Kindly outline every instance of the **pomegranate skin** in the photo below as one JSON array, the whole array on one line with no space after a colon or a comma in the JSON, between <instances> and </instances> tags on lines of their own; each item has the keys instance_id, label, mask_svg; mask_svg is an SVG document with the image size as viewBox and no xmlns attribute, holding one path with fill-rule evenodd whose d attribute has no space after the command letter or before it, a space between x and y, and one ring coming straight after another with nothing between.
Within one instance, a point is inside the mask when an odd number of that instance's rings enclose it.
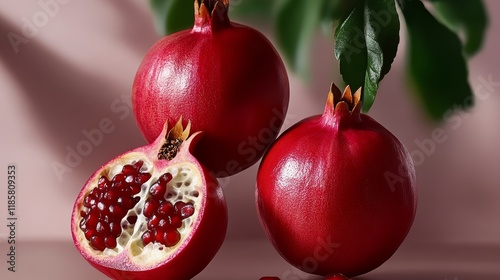
<instances>
[{"instance_id":1,"label":"pomegranate skin","mask_svg":"<svg viewBox=\"0 0 500 280\"><path fill-rule=\"evenodd\" d=\"M198 274L209 264L220 248L225 238L227 227L227 207L223 192L216 178L192 156L192 149L201 138L202 132L197 132L180 145L177 155L172 160L157 159L158 152L165 142L168 128L167 123L162 130L161 136L152 143L145 146L134 149L119 156L105 164L94 173L85 184L75 201L71 218L71 229L73 241L80 254L95 268L112 279L137 280L162 279L184 280L192 278ZM81 218L79 214L82 209L83 202L90 189L94 188L95 183L102 174L112 170L114 166L129 162L135 159L143 160L149 165L148 169L163 170L169 167L176 167L188 166L196 169L196 178L201 186L197 190L199 198L196 213L197 218L191 224L187 233L173 251L164 258L158 258L158 250L151 250L143 254L142 260L138 258L139 250L136 242L141 242L140 238L133 242L127 242L118 253L105 255L101 252L92 249L82 235L79 225ZM152 263L147 259L155 257L156 262ZM143 200L137 204L145 204ZM151 182L157 180L151 178Z\"/></svg>"},{"instance_id":2,"label":"pomegranate skin","mask_svg":"<svg viewBox=\"0 0 500 280\"><path fill-rule=\"evenodd\" d=\"M261 224L275 248L289 263L306 272L325 276L340 273L348 277L352 277L366 273L380 266L393 255L408 234L416 213L417 198L415 169L410 155L404 146L395 136L369 116L360 113L360 90L353 96L348 86L343 96L333 84L324 114L302 120L284 132L268 150L259 167L256 186L256 203Z\"/></svg>"},{"instance_id":3,"label":"pomegranate skin","mask_svg":"<svg viewBox=\"0 0 500 280\"><path fill-rule=\"evenodd\" d=\"M194 131L204 131L204 135L193 154L217 177L226 177L242 171L257 162L277 135L283 123L288 108L289 98L289 82L285 67L279 55L268 39L258 31L246 26L230 22L227 14L228 6L227 1L219 1L215 4L210 0L208 6L195 4L195 24L192 30L186 30L162 38L148 51L139 67L134 81L132 99L133 110L139 127L147 141L151 142L158 136L165 121L175 121L181 117L187 121L191 121Z\"/></svg>"}]
</instances>

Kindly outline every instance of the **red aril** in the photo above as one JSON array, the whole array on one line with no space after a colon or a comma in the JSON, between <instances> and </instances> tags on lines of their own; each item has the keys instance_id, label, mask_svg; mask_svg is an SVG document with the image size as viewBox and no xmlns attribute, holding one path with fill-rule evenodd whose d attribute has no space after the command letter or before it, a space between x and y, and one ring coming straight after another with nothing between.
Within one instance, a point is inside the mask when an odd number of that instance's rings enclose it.
<instances>
[{"instance_id":1,"label":"red aril","mask_svg":"<svg viewBox=\"0 0 500 280\"><path fill-rule=\"evenodd\" d=\"M224 239L227 225L227 212L225 200L217 180L190 154L196 142L202 135L198 132L189 137L190 123L184 130L180 120L169 132L166 126L157 140L146 146L138 148L121 155L107 163L92 175L80 192L74 206L71 222L72 235L75 245L83 257L93 266L112 279L190 279L200 272L212 259L220 247Z\"/></svg>"},{"instance_id":2,"label":"red aril","mask_svg":"<svg viewBox=\"0 0 500 280\"><path fill-rule=\"evenodd\" d=\"M181 117L185 120L190 120L193 126L193 131L204 131L204 136L193 153L204 165L218 177L225 177L236 173L256 163L277 135L283 123L289 103L289 83L285 67L279 55L268 39L257 30L230 21L228 16L229 0L195 0L195 21L193 29L179 32L162 38L147 53L138 69L133 86L132 106L138 125L147 140L151 142L158 136L165 121L176 121Z\"/></svg>"},{"instance_id":3,"label":"red aril","mask_svg":"<svg viewBox=\"0 0 500 280\"><path fill-rule=\"evenodd\" d=\"M348 86L343 94L333 85L323 114L304 119L284 132L268 150L260 165L257 178L256 202L261 223L274 246L287 261L303 271L324 276L339 273L349 277L366 273L378 267L393 255L405 238L413 223L417 203L416 180L413 162L408 151L395 136L369 116L361 113L360 89L354 95Z\"/></svg>"}]
</instances>

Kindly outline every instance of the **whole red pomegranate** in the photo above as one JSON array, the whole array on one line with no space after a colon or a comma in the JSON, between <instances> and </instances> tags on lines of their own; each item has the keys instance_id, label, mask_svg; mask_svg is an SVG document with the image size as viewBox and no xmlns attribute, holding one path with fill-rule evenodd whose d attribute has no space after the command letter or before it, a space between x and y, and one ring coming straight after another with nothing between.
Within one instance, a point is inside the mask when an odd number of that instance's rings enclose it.
<instances>
[{"instance_id":1,"label":"whole red pomegranate","mask_svg":"<svg viewBox=\"0 0 500 280\"><path fill-rule=\"evenodd\" d=\"M350 277L366 273L376 268L390 258L404 240L412 225L416 211L417 198L415 170L410 154L399 140L385 128L370 117L361 113L360 90L353 94L348 86L343 94L332 84L324 114L302 120L283 133L269 149L262 161L257 175L256 202L261 223L274 246L289 263L306 272L325 276L340 273Z\"/></svg>"},{"instance_id":2,"label":"whole red pomegranate","mask_svg":"<svg viewBox=\"0 0 500 280\"><path fill-rule=\"evenodd\" d=\"M133 86L132 105L138 125L147 140L152 141L158 136L165 121L174 121L180 118L191 121L194 131L201 131L205 133L193 154L210 170L218 177L225 177L236 173L252 165L260 159L263 153L276 137L283 123L289 103L289 83L285 67L278 53L266 37L254 29L230 21L228 17L229 0L195 0L195 21L193 29L179 32L162 38L148 51L137 72Z\"/></svg>"},{"instance_id":3,"label":"whole red pomegranate","mask_svg":"<svg viewBox=\"0 0 500 280\"><path fill-rule=\"evenodd\" d=\"M128 152L110 161L92 175L79 194L74 205L71 221L71 228L74 244L84 258L94 267L113 279L190 279L200 272L212 259L220 247L224 239L227 225L227 212L225 200L221 189L216 179L189 153L201 134L197 133L188 138L190 125L184 130L180 121L167 133L167 125L155 142Z\"/></svg>"}]
</instances>

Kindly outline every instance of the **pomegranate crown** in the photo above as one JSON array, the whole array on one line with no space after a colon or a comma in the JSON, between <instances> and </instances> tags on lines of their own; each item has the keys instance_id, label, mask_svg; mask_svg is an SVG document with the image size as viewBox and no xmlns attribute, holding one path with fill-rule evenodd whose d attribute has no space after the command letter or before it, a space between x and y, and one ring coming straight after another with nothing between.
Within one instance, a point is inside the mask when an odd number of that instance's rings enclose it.
<instances>
[{"instance_id":1,"label":"pomegranate crown","mask_svg":"<svg viewBox=\"0 0 500 280\"><path fill-rule=\"evenodd\" d=\"M183 127L182 122L182 116L175 125L170 129L166 135L164 140L162 140L162 144L160 149L158 153L158 159L163 159L172 160L176 156L179 149L182 143L188 139L190 135L191 124L189 121L185 128ZM164 130L168 130L168 120L165 124Z\"/></svg>"},{"instance_id":2,"label":"pomegranate crown","mask_svg":"<svg viewBox=\"0 0 500 280\"><path fill-rule=\"evenodd\" d=\"M340 90L334 83L332 83L328 94L327 103L325 110L332 111L346 111L352 114L358 111L359 113L362 103L361 98L361 94L362 88L360 88L355 92L353 93L349 85L347 85L343 93Z\"/></svg>"},{"instance_id":3,"label":"pomegranate crown","mask_svg":"<svg viewBox=\"0 0 500 280\"><path fill-rule=\"evenodd\" d=\"M229 23L228 13L229 7L229 0L194 0L195 16L195 27L210 24L219 23Z\"/></svg>"},{"instance_id":4,"label":"pomegranate crown","mask_svg":"<svg viewBox=\"0 0 500 280\"><path fill-rule=\"evenodd\" d=\"M349 116L353 117L347 119L359 120L360 118L362 103L361 98L361 94L362 88L360 88L355 92L353 93L349 85L345 89L343 93L340 90L333 82L331 85L323 115L324 119L328 122L336 125L340 124L345 117Z\"/></svg>"}]
</instances>

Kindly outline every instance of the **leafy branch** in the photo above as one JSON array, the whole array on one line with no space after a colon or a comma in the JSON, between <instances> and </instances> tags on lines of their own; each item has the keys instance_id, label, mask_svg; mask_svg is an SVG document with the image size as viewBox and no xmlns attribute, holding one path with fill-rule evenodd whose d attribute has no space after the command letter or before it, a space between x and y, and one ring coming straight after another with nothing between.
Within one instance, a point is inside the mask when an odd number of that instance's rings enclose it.
<instances>
[{"instance_id":1,"label":"leafy branch","mask_svg":"<svg viewBox=\"0 0 500 280\"><path fill-rule=\"evenodd\" d=\"M423 2L419 0L316 0L312 1L296 0L231 0L231 12L233 17L257 18L271 23L275 26L276 40L279 48L291 69L304 77L308 77L310 49L314 32L321 26L330 26L334 29L335 57L339 62L339 70L344 82L354 88L363 87L363 109L366 113L373 104L381 81L390 70L399 47L400 13L406 22L408 36L407 69L408 76L422 105L430 117L436 120L442 119L446 112L458 106L465 109L473 105L473 94L468 79L467 58L477 53L481 48L488 25L487 13L481 0L432 0ZM167 34L191 27L193 22L192 9L192 0L150 0L160 32Z\"/></svg>"}]
</instances>

